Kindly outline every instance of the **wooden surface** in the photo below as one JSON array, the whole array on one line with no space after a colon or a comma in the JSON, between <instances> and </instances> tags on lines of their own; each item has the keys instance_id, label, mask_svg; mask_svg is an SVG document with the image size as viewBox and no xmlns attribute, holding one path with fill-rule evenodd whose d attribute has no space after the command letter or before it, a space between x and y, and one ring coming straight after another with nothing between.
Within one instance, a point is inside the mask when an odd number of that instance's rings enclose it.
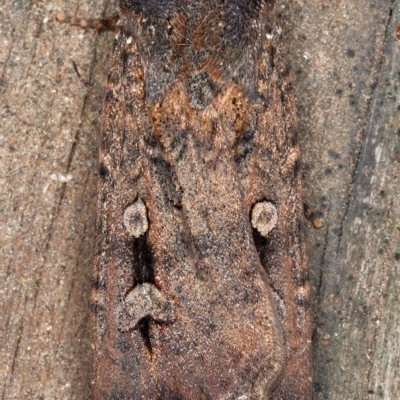
<instances>
[{"instance_id":1,"label":"wooden surface","mask_svg":"<svg viewBox=\"0 0 400 400\"><path fill-rule=\"evenodd\" d=\"M400 208L399 191L400 133L398 84L400 68L400 44L395 34L400 18L400 1L378 0L331 1L311 0L283 1L276 6L283 26L283 41L287 47L297 100L302 150L305 200L324 221L324 227L317 230L307 223L314 306L314 399L396 399L400 397L400 289L399 278L400 256ZM0 137L0 276L1 282L0 365L1 399L88 399L90 383L89 295L94 226L97 150L101 118L102 95L113 34L91 32L57 24L53 18L58 10L82 16L97 16L113 14L107 1L85 0L70 2L24 2L4 0L0 4L0 110L1 114ZM78 80L70 61L75 60L83 77L94 84L91 92Z\"/></svg>"}]
</instances>

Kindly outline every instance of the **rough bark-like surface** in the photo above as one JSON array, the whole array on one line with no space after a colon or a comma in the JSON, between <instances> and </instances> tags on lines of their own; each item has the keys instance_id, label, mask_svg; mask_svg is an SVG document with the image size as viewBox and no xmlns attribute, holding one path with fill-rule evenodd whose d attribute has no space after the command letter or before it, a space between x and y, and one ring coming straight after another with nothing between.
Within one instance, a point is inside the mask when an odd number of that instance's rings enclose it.
<instances>
[{"instance_id":1,"label":"rough bark-like surface","mask_svg":"<svg viewBox=\"0 0 400 400\"><path fill-rule=\"evenodd\" d=\"M322 229L309 232L308 250L312 275L314 327L313 343L314 351L314 399L394 399L400 396L399 379L399 272L399 137L398 96L399 44L396 35L396 27L399 21L399 1L374 1L330 2L294 2L282 10L282 20L291 58L300 120L304 174L303 182L305 200L320 212L325 223Z\"/></svg>"},{"instance_id":2,"label":"rough bark-like surface","mask_svg":"<svg viewBox=\"0 0 400 400\"><path fill-rule=\"evenodd\" d=\"M325 226L317 231L308 226L308 247L314 295L314 341L315 399L370 398L399 398L399 253L398 171L399 153L397 82L399 60L395 29L399 19L399 1L377 1L329 2L306 0L279 2L278 7L296 92L304 170L303 190L306 201L324 218ZM1 162L0 263L1 267L2 321L0 325L2 398L88 399L90 378L89 363L90 352L88 326L91 254L93 245L97 148L102 100L112 37L56 24L53 17L59 10L83 16L100 16L107 1L60 2L1 2L0 26L2 41L0 50ZM91 93L78 80L70 62L71 57L76 61L82 75L95 83Z\"/></svg>"},{"instance_id":3,"label":"rough bark-like surface","mask_svg":"<svg viewBox=\"0 0 400 400\"><path fill-rule=\"evenodd\" d=\"M90 381L89 299L95 216L96 172L98 152L98 134L101 123L101 107L104 91L104 82L112 38L61 25L55 21L55 13L67 6L69 11L86 14L102 10L107 2L81 2L80 8L70 3L37 1L33 2L1 1L0 16L1 45L0 50L1 72L0 76L1 132L0 235L1 295L0 352L1 363L0 376L2 399L89 399ZM83 77L94 82L94 88L90 93L82 84L73 70L71 60L76 61Z\"/></svg>"}]
</instances>

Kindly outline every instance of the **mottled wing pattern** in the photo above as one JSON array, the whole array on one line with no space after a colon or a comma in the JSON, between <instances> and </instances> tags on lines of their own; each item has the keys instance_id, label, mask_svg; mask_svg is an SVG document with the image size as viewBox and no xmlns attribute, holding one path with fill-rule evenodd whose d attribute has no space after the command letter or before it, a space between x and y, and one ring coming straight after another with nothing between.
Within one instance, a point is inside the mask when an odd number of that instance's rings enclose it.
<instances>
[{"instance_id":1,"label":"mottled wing pattern","mask_svg":"<svg viewBox=\"0 0 400 400\"><path fill-rule=\"evenodd\" d=\"M308 279L303 237L298 152L295 115L287 69L277 46L277 30L271 2L248 1L244 10L237 10L218 1L220 19L213 16L212 2L199 2L197 11L168 0L161 10L158 2L120 1L123 28L116 41L108 78L100 153L97 234L93 284L94 367L93 392L95 399L219 399L310 398L310 335ZM277 214L275 226L264 237L250 222L254 205L268 202ZM164 38L156 29L162 29L170 35L165 44L150 44L153 36ZM238 41L234 59L225 54L231 40ZM234 12L244 21L235 28L238 35L226 37L232 30L231 21L237 21ZM256 23L252 34L245 33L248 12ZM156 15L153 19L148 17L146 7ZM255 36L262 23L267 25Z\"/></svg>"}]
</instances>

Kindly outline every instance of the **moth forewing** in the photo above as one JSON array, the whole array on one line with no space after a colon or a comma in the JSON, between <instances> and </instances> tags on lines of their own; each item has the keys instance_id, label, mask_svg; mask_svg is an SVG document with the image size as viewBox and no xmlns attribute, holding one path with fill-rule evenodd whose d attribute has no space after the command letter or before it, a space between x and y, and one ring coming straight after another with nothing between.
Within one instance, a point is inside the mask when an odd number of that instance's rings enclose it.
<instances>
[{"instance_id":1,"label":"moth forewing","mask_svg":"<svg viewBox=\"0 0 400 400\"><path fill-rule=\"evenodd\" d=\"M95 399L252 399L311 398L309 283L302 225L302 205L295 111L288 70L279 45L279 29L273 11L273 1L200 1L188 3L175 0L160 1L119 1L120 28L110 65L104 109L100 157L97 233L93 286L93 356L94 360L93 393Z\"/></svg>"}]
</instances>

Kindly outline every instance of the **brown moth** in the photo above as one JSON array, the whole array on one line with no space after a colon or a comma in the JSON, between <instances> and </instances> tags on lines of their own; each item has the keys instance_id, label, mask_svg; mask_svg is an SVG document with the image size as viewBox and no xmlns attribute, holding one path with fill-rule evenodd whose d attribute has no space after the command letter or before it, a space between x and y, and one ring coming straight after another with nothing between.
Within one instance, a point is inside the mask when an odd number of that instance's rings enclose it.
<instances>
[{"instance_id":1,"label":"brown moth","mask_svg":"<svg viewBox=\"0 0 400 400\"><path fill-rule=\"evenodd\" d=\"M100 154L97 231L93 285L93 398L98 399L311 399L310 312L308 272L304 243L297 126L288 68L278 44L280 32L274 13L274 0L121 0L118 5L119 27L109 72L104 108Z\"/></svg>"}]
</instances>

